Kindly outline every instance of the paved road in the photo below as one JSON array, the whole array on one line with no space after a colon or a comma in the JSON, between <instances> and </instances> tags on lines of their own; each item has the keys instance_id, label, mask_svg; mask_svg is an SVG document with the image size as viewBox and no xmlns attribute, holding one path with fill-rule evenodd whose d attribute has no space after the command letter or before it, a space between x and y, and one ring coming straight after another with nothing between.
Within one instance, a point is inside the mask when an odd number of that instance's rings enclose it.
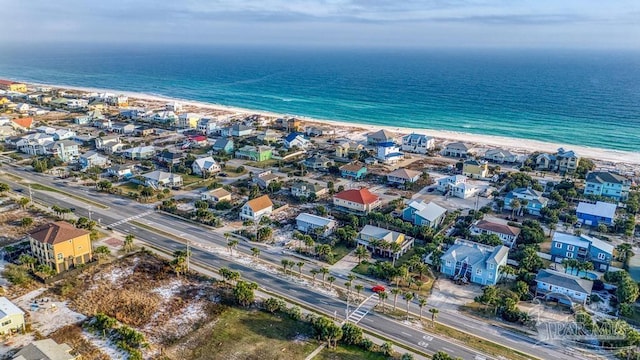
<instances>
[{"instance_id":1,"label":"paved road","mask_svg":"<svg viewBox=\"0 0 640 360\"><path fill-rule=\"evenodd\" d=\"M223 235L173 217L152 211L152 206L140 204L134 201L88 190L72 187L43 175L21 171L4 166L3 170L52 187L58 187L75 195L82 196L109 206L109 209L102 209L61 194L36 190L32 190L33 198L48 205L56 205L66 208L74 207L77 215L88 217L90 211L92 219L119 231L134 234L137 238L161 248L171 251L185 247L185 243L156 233L128 222L132 220L188 240L192 245L194 260L202 261L210 266L231 268L241 271L246 279L257 282L270 291L305 302L315 309L331 314L335 312L344 318L346 303L333 297L324 295L305 286L269 273L263 269L255 269L233 261L224 250L227 242ZM480 354L463 346L402 324L376 313L369 313L360 321L359 325L372 331L382 334L411 347L429 353L439 350L444 350L455 356L465 359L482 359ZM543 358L569 358L568 354L548 348L535 345L533 340L515 333L491 326L483 322L453 313L441 311L438 320L443 323L488 339ZM292 257L264 246L260 258L280 266L280 259ZM240 242L237 250L248 255L254 245L250 243ZM15 189L22 189L22 193L28 196L27 186L7 179L5 180ZM410 310L415 313L419 312L417 304L413 303ZM307 264L303 271L308 274L312 267ZM342 284L345 280L338 280L335 285ZM335 273L336 277L345 277Z\"/></svg>"}]
</instances>

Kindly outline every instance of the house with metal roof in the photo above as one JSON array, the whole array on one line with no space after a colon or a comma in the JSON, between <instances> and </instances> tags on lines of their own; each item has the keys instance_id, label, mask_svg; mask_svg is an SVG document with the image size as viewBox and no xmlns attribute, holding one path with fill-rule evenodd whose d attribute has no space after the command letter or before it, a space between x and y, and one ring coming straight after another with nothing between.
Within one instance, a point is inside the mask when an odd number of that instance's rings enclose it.
<instances>
[{"instance_id":1,"label":"house with metal roof","mask_svg":"<svg viewBox=\"0 0 640 360\"><path fill-rule=\"evenodd\" d=\"M407 169L401 168L391 172L386 175L387 182L391 184L399 184L401 185L407 183L413 183L419 180L423 172Z\"/></svg>"},{"instance_id":2,"label":"house with metal roof","mask_svg":"<svg viewBox=\"0 0 640 360\"><path fill-rule=\"evenodd\" d=\"M517 199L521 204L520 209L523 209L522 204L522 200L527 200L527 204L523 207L525 208L529 214L539 216L541 209L548 205L548 199L542 196L542 192L534 190L530 188L516 188L510 192L505 196L504 203L504 210L512 210L512 206L513 200Z\"/></svg>"},{"instance_id":3,"label":"house with metal roof","mask_svg":"<svg viewBox=\"0 0 640 360\"><path fill-rule=\"evenodd\" d=\"M586 304L587 300L591 294L593 286L593 281L560 272L547 269L541 269L538 273L535 279L536 283L536 297L540 294L546 296L544 298L556 300L561 303L572 306L572 302Z\"/></svg>"},{"instance_id":4,"label":"house with metal roof","mask_svg":"<svg viewBox=\"0 0 640 360\"><path fill-rule=\"evenodd\" d=\"M24 347L13 356L12 360L78 360L82 357L73 353L73 349L65 343L61 344L56 343L53 339L44 339L35 341Z\"/></svg>"},{"instance_id":5,"label":"house with metal roof","mask_svg":"<svg viewBox=\"0 0 640 360\"><path fill-rule=\"evenodd\" d=\"M514 163L518 161L518 156L512 153L507 150L501 149L490 149L485 152L483 158L486 160L495 163L503 164L504 163Z\"/></svg>"},{"instance_id":6,"label":"house with metal roof","mask_svg":"<svg viewBox=\"0 0 640 360\"><path fill-rule=\"evenodd\" d=\"M471 282L483 285L495 285L502 275L499 267L506 266L509 248L501 245L497 246L489 246L466 240L457 239L453 245L449 247L445 253L441 256L441 265L440 269L441 273L450 276L456 281Z\"/></svg>"},{"instance_id":7,"label":"house with metal roof","mask_svg":"<svg viewBox=\"0 0 640 360\"><path fill-rule=\"evenodd\" d=\"M404 158L404 153L400 152L400 148L393 142L383 142L377 144L377 154L376 159L386 164L392 164L396 163Z\"/></svg>"},{"instance_id":8,"label":"house with metal roof","mask_svg":"<svg viewBox=\"0 0 640 360\"><path fill-rule=\"evenodd\" d=\"M221 168L217 161L210 156L205 156L207 157L197 158L192 164L192 173L201 176L210 175L220 171Z\"/></svg>"},{"instance_id":9,"label":"house with metal roof","mask_svg":"<svg viewBox=\"0 0 640 360\"><path fill-rule=\"evenodd\" d=\"M360 179L366 176L367 172L367 168L363 164L356 162L352 163L346 164L339 168L342 177L347 178L356 179Z\"/></svg>"},{"instance_id":10,"label":"house with metal roof","mask_svg":"<svg viewBox=\"0 0 640 360\"><path fill-rule=\"evenodd\" d=\"M477 187L467 183L467 177L462 175L454 175L441 178L437 180L437 189L442 192L446 196L451 196L465 199L476 195L480 191Z\"/></svg>"},{"instance_id":11,"label":"house with metal roof","mask_svg":"<svg viewBox=\"0 0 640 360\"><path fill-rule=\"evenodd\" d=\"M631 185L631 180L626 177L615 173L602 171L593 171L586 174L584 193L586 195L602 196L614 199L620 201L627 201Z\"/></svg>"},{"instance_id":12,"label":"house with metal roof","mask_svg":"<svg viewBox=\"0 0 640 360\"><path fill-rule=\"evenodd\" d=\"M328 192L328 188L319 184L314 184L303 181L293 183L290 187L290 191L293 196L299 198L303 197L308 198L312 196L319 198L327 194Z\"/></svg>"},{"instance_id":13,"label":"house with metal roof","mask_svg":"<svg viewBox=\"0 0 640 360\"><path fill-rule=\"evenodd\" d=\"M403 220L409 221L416 225L423 226L427 226L433 228L439 226L446 215L447 210L444 208L432 202L426 203L423 201L413 200L407 204L407 207L402 212L402 216Z\"/></svg>"},{"instance_id":14,"label":"house with metal roof","mask_svg":"<svg viewBox=\"0 0 640 360\"><path fill-rule=\"evenodd\" d=\"M284 146L288 149L290 149L295 146L301 149L305 149L312 143L307 139L306 139L302 133L293 132L289 134L284 138Z\"/></svg>"},{"instance_id":15,"label":"house with metal roof","mask_svg":"<svg viewBox=\"0 0 640 360\"><path fill-rule=\"evenodd\" d=\"M144 185L149 186L155 189L162 187L178 187L183 185L183 179L181 175L158 170L150 172L141 175L144 180Z\"/></svg>"},{"instance_id":16,"label":"house with metal roof","mask_svg":"<svg viewBox=\"0 0 640 360\"><path fill-rule=\"evenodd\" d=\"M9 334L15 332L24 330L25 326L24 313L21 309L5 297L0 297L0 334L4 335Z\"/></svg>"},{"instance_id":17,"label":"house with metal roof","mask_svg":"<svg viewBox=\"0 0 640 360\"><path fill-rule=\"evenodd\" d=\"M614 222L617 205L610 203L598 201L597 203L580 202L576 209L576 214L578 221L586 225L597 226L600 224L604 224L608 226L613 226Z\"/></svg>"},{"instance_id":18,"label":"house with metal roof","mask_svg":"<svg viewBox=\"0 0 640 360\"><path fill-rule=\"evenodd\" d=\"M470 159L463 162L462 174L470 178L475 179L484 178L488 177L489 172L488 165L486 161L481 161L473 159Z\"/></svg>"},{"instance_id":19,"label":"house with metal roof","mask_svg":"<svg viewBox=\"0 0 640 360\"><path fill-rule=\"evenodd\" d=\"M312 233L318 229L324 229L321 235L326 236L330 235L337 227L337 223L335 220L307 213L300 213L296 218L296 229L304 233Z\"/></svg>"},{"instance_id":20,"label":"house with metal roof","mask_svg":"<svg viewBox=\"0 0 640 360\"><path fill-rule=\"evenodd\" d=\"M574 151L559 148L555 154L544 153L537 155L535 159L536 169L541 170L556 171L560 173L570 173L575 172L579 164L580 158Z\"/></svg>"},{"instance_id":21,"label":"house with metal roof","mask_svg":"<svg viewBox=\"0 0 640 360\"><path fill-rule=\"evenodd\" d=\"M510 248L514 245L517 239L521 232L520 228L499 223L483 220L479 220L470 226L470 230L472 235L490 234L497 235L502 241L504 245Z\"/></svg>"},{"instance_id":22,"label":"house with metal roof","mask_svg":"<svg viewBox=\"0 0 640 360\"><path fill-rule=\"evenodd\" d=\"M375 254L385 257L397 259L408 251L414 245L414 238L405 236L405 234L390 230L370 225L366 225L359 233L357 238L358 244L364 246ZM388 245L393 243L398 244L398 249L395 251Z\"/></svg>"},{"instance_id":23,"label":"house with metal roof","mask_svg":"<svg viewBox=\"0 0 640 360\"><path fill-rule=\"evenodd\" d=\"M614 245L599 239L582 234L578 236L571 234L560 232L555 232L553 237L550 251L551 255L551 260L558 263L565 259L575 259L583 261L589 261L593 263L595 269L601 271L607 271L613 258Z\"/></svg>"},{"instance_id":24,"label":"house with metal roof","mask_svg":"<svg viewBox=\"0 0 640 360\"><path fill-rule=\"evenodd\" d=\"M470 148L465 144L461 142L454 142L446 145L442 153L445 156L459 158L466 158L469 154Z\"/></svg>"},{"instance_id":25,"label":"house with metal roof","mask_svg":"<svg viewBox=\"0 0 640 360\"><path fill-rule=\"evenodd\" d=\"M401 150L412 153L425 154L430 150L435 147L435 140L431 137L427 136L423 134L417 134L414 133L406 135L402 139L402 143Z\"/></svg>"},{"instance_id":26,"label":"house with metal roof","mask_svg":"<svg viewBox=\"0 0 640 360\"><path fill-rule=\"evenodd\" d=\"M228 154L233 152L234 148L234 143L232 139L230 138L219 138L214 143L212 148L214 151L223 152Z\"/></svg>"},{"instance_id":27,"label":"house with metal roof","mask_svg":"<svg viewBox=\"0 0 640 360\"><path fill-rule=\"evenodd\" d=\"M381 143L392 142L396 141L397 134L385 129L377 131L367 134L367 144L372 145L377 145Z\"/></svg>"}]
</instances>

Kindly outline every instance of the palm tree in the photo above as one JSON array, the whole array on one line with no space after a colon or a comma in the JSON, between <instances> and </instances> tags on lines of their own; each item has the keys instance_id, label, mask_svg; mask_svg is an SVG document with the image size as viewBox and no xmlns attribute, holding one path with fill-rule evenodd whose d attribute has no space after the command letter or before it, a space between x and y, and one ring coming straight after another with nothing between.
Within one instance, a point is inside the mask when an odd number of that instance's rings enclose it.
<instances>
[{"instance_id":1,"label":"palm tree","mask_svg":"<svg viewBox=\"0 0 640 360\"><path fill-rule=\"evenodd\" d=\"M526 209L529 202L527 199L522 199L520 202L519 212L520 214L524 214L524 210Z\"/></svg>"},{"instance_id":2,"label":"palm tree","mask_svg":"<svg viewBox=\"0 0 640 360\"><path fill-rule=\"evenodd\" d=\"M305 264L304 262L300 261L296 263L297 268L298 267L300 279L302 276L302 268Z\"/></svg>"},{"instance_id":3,"label":"palm tree","mask_svg":"<svg viewBox=\"0 0 640 360\"><path fill-rule=\"evenodd\" d=\"M354 253L357 258L359 262L360 265L364 259L365 260L369 257L369 253L365 246L359 245L354 252Z\"/></svg>"},{"instance_id":4,"label":"palm tree","mask_svg":"<svg viewBox=\"0 0 640 360\"><path fill-rule=\"evenodd\" d=\"M517 199L513 199L512 201L511 199L510 205L512 209L512 217L515 217L515 212L517 208L519 210L521 202Z\"/></svg>"},{"instance_id":5,"label":"palm tree","mask_svg":"<svg viewBox=\"0 0 640 360\"><path fill-rule=\"evenodd\" d=\"M395 312L397 303L398 296L401 292L402 291L398 288L395 288L391 290L391 292L394 296L394 304L393 309Z\"/></svg>"},{"instance_id":6,"label":"palm tree","mask_svg":"<svg viewBox=\"0 0 640 360\"><path fill-rule=\"evenodd\" d=\"M617 252L618 259L623 263L625 263L629 257L631 257L635 254L631 251L632 247L631 244L625 243L622 244L618 245L615 249Z\"/></svg>"},{"instance_id":7,"label":"palm tree","mask_svg":"<svg viewBox=\"0 0 640 360\"><path fill-rule=\"evenodd\" d=\"M403 295L404 300L405 298L406 303L407 315L407 319L409 319L409 306L414 297L413 293L409 292L405 292Z\"/></svg>"},{"instance_id":8,"label":"palm tree","mask_svg":"<svg viewBox=\"0 0 640 360\"><path fill-rule=\"evenodd\" d=\"M383 291L379 293L379 300L381 301L382 307L382 311L384 314L385 310L385 302L388 297L388 293Z\"/></svg>"},{"instance_id":9,"label":"palm tree","mask_svg":"<svg viewBox=\"0 0 640 360\"><path fill-rule=\"evenodd\" d=\"M252 253L252 256L257 258L258 257L260 256L261 251L260 249L256 247L252 247L251 249Z\"/></svg>"},{"instance_id":10,"label":"palm tree","mask_svg":"<svg viewBox=\"0 0 640 360\"><path fill-rule=\"evenodd\" d=\"M315 285L315 279L318 274L320 271L317 269L312 269L310 272L312 276L312 284Z\"/></svg>"},{"instance_id":11,"label":"palm tree","mask_svg":"<svg viewBox=\"0 0 640 360\"><path fill-rule=\"evenodd\" d=\"M352 282L350 281L348 281L344 283L345 288L346 286L347 292L347 298L349 298L351 286L352 286Z\"/></svg>"},{"instance_id":12,"label":"palm tree","mask_svg":"<svg viewBox=\"0 0 640 360\"><path fill-rule=\"evenodd\" d=\"M420 310L420 315L419 319L422 320L423 310L424 306L426 306L427 302L428 301L424 298L420 298L418 301L418 305Z\"/></svg>"},{"instance_id":13,"label":"palm tree","mask_svg":"<svg viewBox=\"0 0 640 360\"><path fill-rule=\"evenodd\" d=\"M325 278L328 273L329 275L329 269L325 267L321 267L319 270L319 273L322 274L322 283L324 287L325 282Z\"/></svg>"},{"instance_id":14,"label":"palm tree","mask_svg":"<svg viewBox=\"0 0 640 360\"><path fill-rule=\"evenodd\" d=\"M364 288L364 286L360 284L356 284L354 287L355 291L356 290L358 297L359 299L360 297L360 293Z\"/></svg>"},{"instance_id":15,"label":"palm tree","mask_svg":"<svg viewBox=\"0 0 640 360\"><path fill-rule=\"evenodd\" d=\"M287 273L287 269L289 265L289 260L287 259L282 259L281 262L282 267L283 265L283 269L285 276Z\"/></svg>"},{"instance_id":16,"label":"palm tree","mask_svg":"<svg viewBox=\"0 0 640 360\"><path fill-rule=\"evenodd\" d=\"M327 279L327 280L330 284L330 289L332 289L332 285L334 281L335 283L336 278L333 276L329 276Z\"/></svg>"},{"instance_id":17,"label":"palm tree","mask_svg":"<svg viewBox=\"0 0 640 360\"><path fill-rule=\"evenodd\" d=\"M133 242L135 238L136 237L132 234L128 234L125 238L123 246L123 250L124 250L127 252L129 252L133 250Z\"/></svg>"},{"instance_id":18,"label":"palm tree","mask_svg":"<svg viewBox=\"0 0 640 360\"><path fill-rule=\"evenodd\" d=\"M393 257L392 264L395 268L395 263L397 259L398 258L397 253L401 251L402 248L401 245L396 242L394 242L390 244L389 248L391 252Z\"/></svg>"},{"instance_id":19,"label":"palm tree","mask_svg":"<svg viewBox=\"0 0 640 360\"><path fill-rule=\"evenodd\" d=\"M437 308L433 308L429 309L429 311L432 315L432 325L435 326L435 320L437 317L437 313L438 315L439 311Z\"/></svg>"}]
</instances>

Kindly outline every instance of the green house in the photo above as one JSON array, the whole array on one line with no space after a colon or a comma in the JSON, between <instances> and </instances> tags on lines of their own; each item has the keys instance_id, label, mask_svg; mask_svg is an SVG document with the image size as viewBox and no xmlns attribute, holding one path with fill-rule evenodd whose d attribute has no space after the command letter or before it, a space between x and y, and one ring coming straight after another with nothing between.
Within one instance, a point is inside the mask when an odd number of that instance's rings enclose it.
<instances>
[{"instance_id":1,"label":"green house","mask_svg":"<svg viewBox=\"0 0 640 360\"><path fill-rule=\"evenodd\" d=\"M245 146L235 151L235 157L242 159L247 159L259 162L268 160L272 158L272 153L273 149L268 146Z\"/></svg>"}]
</instances>

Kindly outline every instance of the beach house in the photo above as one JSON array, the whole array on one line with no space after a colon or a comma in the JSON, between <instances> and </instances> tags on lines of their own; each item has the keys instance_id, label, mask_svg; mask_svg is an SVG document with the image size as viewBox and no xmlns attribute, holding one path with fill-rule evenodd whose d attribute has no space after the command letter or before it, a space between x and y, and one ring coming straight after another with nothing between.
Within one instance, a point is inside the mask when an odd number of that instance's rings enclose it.
<instances>
[{"instance_id":1,"label":"beach house","mask_svg":"<svg viewBox=\"0 0 640 360\"><path fill-rule=\"evenodd\" d=\"M440 272L451 277L457 281L470 282L482 285L496 285L502 274L499 268L506 266L509 248L501 245L497 246L489 246L466 240L457 239L453 245L449 247L441 257L441 261Z\"/></svg>"},{"instance_id":2,"label":"beach house","mask_svg":"<svg viewBox=\"0 0 640 360\"><path fill-rule=\"evenodd\" d=\"M205 156L207 157L197 158L192 164L192 174L200 176L205 176L211 175L220 171L221 169L220 165L210 156Z\"/></svg>"},{"instance_id":3,"label":"beach house","mask_svg":"<svg viewBox=\"0 0 640 360\"><path fill-rule=\"evenodd\" d=\"M300 149L305 149L312 143L307 139L306 139L302 133L293 132L289 134L284 138L284 144L285 148L290 149L294 147L296 147Z\"/></svg>"},{"instance_id":4,"label":"beach house","mask_svg":"<svg viewBox=\"0 0 640 360\"><path fill-rule=\"evenodd\" d=\"M530 188L516 188L507 194L504 199L504 210L513 210L512 205L514 200L516 199L520 202L520 206L517 209L520 213L524 208L529 214L539 216L542 208L546 207L548 203L548 199L542 196L542 192L534 190Z\"/></svg>"},{"instance_id":5,"label":"beach house","mask_svg":"<svg viewBox=\"0 0 640 360\"><path fill-rule=\"evenodd\" d=\"M293 183L290 187L290 191L292 195L297 198L302 198L300 197L308 198L312 197L319 198L325 196L328 192L328 188L317 184L312 184L308 182L301 181Z\"/></svg>"},{"instance_id":6,"label":"beach house","mask_svg":"<svg viewBox=\"0 0 640 360\"><path fill-rule=\"evenodd\" d=\"M133 174L133 166L129 165L113 165L107 169L107 174L110 176L116 177L119 179L125 178L129 178L134 175Z\"/></svg>"},{"instance_id":7,"label":"beach house","mask_svg":"<svg viewBox=\"0 0 640 360\"><path fill-rule=\"evenodd\" d=\"M35 229L28 233L27 238L30 244L31 252L40 264L49 266L58 273L65 271L78 265L88 263L92 258L92 248L89 231L83 229L79 229L67 222L63 221L59 221L46 224Z\"/></svg>"},{"instance_id":8,"label":"beach house","mask_svg":"<svg viewBox=\"0 0 640 360\"><path fill-rule=\"evenodd\" d=\"M580 201L576 209L576 215L580 223L587 225L596 227L601 224L611 226L614 224L616 209L617 208L616 204L599 201L595 203L581 202Z\"/></svg>"},{"instance_id":9,"label":"beach house","mask_svg":"<svg viewBox=\"0 0 640 360\"><path fill-rule=\"evenodd\" d=\"M555 154L544 153L538 154L535 158L536 169L539 170L555 171L562 174L575 172L579 164L580 158L574 151L568 151L563 148L559 148Z\"/></svg>"},{"instance_id":10,"label":"beach house","mask_svg":"<svg viewBox=\"0 0 640 360\"><path fill-rule=\"evenodd\" d=\"M310 169L320 171L326 171L329 167L333 165L333 161L330 159L322 155L314 155L304 160L305 166Z\"/></svg>"},{"instance_id":11,"label":"beach house","mask_svg":"<svg viewBox=\"0 0 640 360\"><path fill-rule=\"evenodd\" d=\"M123 156L130 159L135 160L143 160L152 158L155 154L156 148L152 146L140 146L124 150L123 152Z\"/></svg>"},{"instance_id":12,"label":"beach house","mask_svg":"<svg viewBox=\"0 0 640 360\"><path fill-rule=\"evenodd\" d=\"M470 228L471 235L480 235L484 234L497 235L506 247L512 248L515 243L521 232L520 228L500 223L489 221L483 220L479 220L472 224Z\"/></svg>"},{"instance_id":13,"label":"beach house","mask_svg":"<svg viewBox=\"0 0 640 360\"><path fill-rule=\"evenodd\" d=\"M404 158L404 154L400 152L400 148L393 142L383 142L377 144L377 154L376 158L383 163L388 164L392 164L396 163Z\"/></svg>"},{"instance_id":14,"label":"beach house","mask_svg":"<svg viewBox=\"0 0 640 360\"><path fill-rule=\"evenodd\" d=\"M52 339L44 339L38 340L32 342L17 352L12 358L12 360L81 360L81 355L75 355L73 349L65 343L59 344Z\"/></svg>"},{"instance_id":15,"label":"beach house","mask_svg":"<svg viewBox=\"0 0 640 360\"><path fill-rule=\"evenodd\" d=\"M572 305L573 302L585 305L591 294L593 286L593 281L557 271L546 269L541 269L536 276L536 291L535 296L544 295L547 300L555 300L565 305Z\"/></svg>"},{"instance_id":16,"label":"beach house","mask_svg":"<svg viewBox=\"0 0 640 360\"><path fill-rule=\"evenodd\" d=\"M201 115L196 113L186 112L187 113L182 113L178 115L178 119L177 126L178 128L187 129L193 129L197 128L199 120L203 117Z\"/></svg>"},{"instance_id":17,"label":"beach house","mask_svg":"<svg viewBox=\"0 0 640 360\"><path fill-rule=\"evenodd\" d=\"M337 222L335 220L307 213L300 213L296 218L296 229L304 233L314 233L318 230L315 229L322 229L321 236L327 236L331 234L335 230L337 226Z\"/></svg>"},{"instance_id":18,"label":"beach house","mask_svg":"<svg viewBox=\"0 0 640 360\"><path fill-rule=\"evenodd\" d=\"M63 140L59 141L56 141L52 143L48 143L45 147L46 147L47 154L58 158L62 161L66 163L77 161L79 154L79 150L78 143L74 141L70 140Z\"/></svg>"},{"instance_id":19,"label":"beach house","mask_svg":"<svg viewBox=\"0 0 640 360\"><path fill-rule=\"evenodd\" d=\"M356 162L346 164L340 167L339 169L342 177L356 180L361 179L365 177L367 173L367 168L363 164Z\"/></svg>"},{"instance_id":20,"label":"beach house","mask_svg":"<svg viewBox=\"0 0 640 360\"><path fill-rule=\"evenodd\" d=\"M487 161L482 161L471 159L463 162L462 174L467 177L474 179L487 178L489 173Z\"/></svg>"},{"instance_id":21,"label":"beach house","mask_svg":"<svg viewBox=\"0 0 640 360\"><path fill-rule=\"evenodd\" d=\"M406 236L405 234L371 225L365 225L363 229L358 233L357 240L357 244L364 246L371 251L375 255L379 255L383 257L398 259L410 249L414 244L414 238Z\"/></svg>"},{"instance_id":22,"label":"beach house","mask_svg":"<svg viewBox=\"0 0 640 360\"><path fill-rule=\"evenodd\" d=\"M444 196L449 196L456 197L464 199L474 196L480 192L478 188L472 185L467 183L467 177L460 175L455 175L446 177L437 180L437 189L442 192Z\"/></svg>"},{"instance_id":23,"label":"beach house","mask_svg":"<svg viewBox=\"0 0 640 360\"><path fill-rule=\"evenodd\" d=\"M26 84L18 82L16 82L8 80L0 80L0 89L11 92L18 92L25 93L27 92L27 88Z\"/></svg>"},{"instance_id":24,"label":"beach house","mask_svg":"<svg viewBox=\"0 0 640 360\"><path fill-rule=\"evenodd\" d=\"M5 297L0 297L0 335L8 335L16 332L25 330L25 322L24 317L25 313L17 306Z\"/></svg>"},{"instance_id":25,"label":"beach house","mask_svg":"<svg viewBox=\"0 0 640 360\"><path fill-rule=\"evenodd\" d=\"M334 207L339 210L356 213L365 214L379 207L381 204L380 198L365 188L353 189L345 190L334 195L333 200Z\"/></svg>"},{"instance_id":26,"label":"beach house","mask_svg":"<svg viewBox=\"0 0 640 360\"><path fill-rule=\"evenodd\" d=\"M255 198L246 202L241 209L240 214L240 218L243 220L249 220L257 222L264 216L268 216L272 213L273 209L273 204L268 195L264 195L257 198Z\"/></svg>"},{"instance_id":27,"label":"beach house","mask_svg":"<svg viewBox=\"0 0 640 360\"><path fill-rule=\"evenodd\" d=\"M401 150L406 152L422 154L426 154L430 150L435 149L435 140L431 137L421 134L414 134L405 135L402 139L402 145Z\"/></svg>"},{"instance_id":28,"label":"beach house","mask_svg":"<svg viewBox=\"0 0 640 360\"><path fill-rule=\"evenodd\" d=\"M269 187L269 185L279 180L280 176L274 173L270 170L266 170L256 175L258 176L253 177L253 182L259 186L260 188L265 189Z\"/></svg>"},{"instance_id":29,"label":"beach house","mask_svg":"<svg viewBox=\"0 0 640 360\"><path fill-rule=\"evenodd\" d=\"M501 164L508 163L508 164L518 162L518 156L512 153L507 150L501 149L488 149L485 153L483 157L486 160L495 163Z\"/></svg>"},{"instance_id":30,"label":"beach house","mask_svg":"<svg viewBox=\"0 0 640 360\"><path fill-rule=\"evenodd\" d=\"M469 147L465 144L461 142L454 142L446 145L442 153L445 156L459 158L466 158L469 154Z\"/></svg>"},{"instance_id":31,"label":"beach house","mask_svg":"<svg viewBox=\"0 0 640 360\"><path fill-rule=\"evenodd\" d=\"M233 152L234 148L234 143L232 139L230 138L220 138L215 141L215 142L212 148L215 151L224 153L229 154Z\"/></svg>"},{"instance_id":32,"label":"beach house","mask_svg":"<svg viewBox=\"0 0 640 360\"><path fill-rule=\"evenodd\" d=\"M253 146L247 145L235 151L235 158L246 159L258 162L266 161L272 158L272 154L273 148L266 146Z\"/></svg>"},{"instance_id":33,"label":"beach house","mask_svg":"<svg viewBox=\"0 0 640 360\"><path fill-rule=\"evenodd\" d=\"M106 157L101 155L95 151L89 151L79 156L79 165L81 170L83 171L92 167L98 167L102 168L108 165L111 161Z\"/></svg>"},{"instance_id":34,"label":"beach house","mask_svg":"<svg viewBox=\"0 0 640 360\"><path fill-rule=\"evenodd\" d=\"M165 149L158 154L156 158L158 162L167 165L171 166L176 165L181 163L185 156L184 152L178 151L173 151Z\"/></svg>"},{"instance_id":35,"label":"beach house","mask_svg":"<svg viewBox=\"0 0 640 360\"><path fill-rule=\"evenodd\" d=\"M144 185L149 186L154 189L158 189L162 187L179 187L183 185L183 180L182 176L178 174L172 173L157 170L140 175L144 180Z\"/></svg>"},{"instance_id":36,"label":"beach house","mask_svg":"<svg viewBox=\"0 0 640 360\"><path fill-rule=\"evenodd\" d=\"M232 126L228 128L223 130L223 136L227 136L242 137L251 135L253 132L253 128L250 127L243 124L237 123L232 125Z\"/></svg>"},{"instance_id":37,"label":"beach house","mask_svg":"<svg viewBox=\"0 0 640 360\"><path fill-rule=\"evenodd\" d=\"M423 173L422 172L408 169L401 168L387 174L386 177L388 184L399 184L401 185L407 183L413 183L419 180Z\"/></svg>"},{"instance_id":38,"label":"beach house","mask_svg":"<svg viewBox=\"0 0 640 360\"><path fill-rule=\"evenodd\" d=\"M111 136L106 136L95 138L95 145L97 150L103 151L107 154L112 154L121 150L124 145L122 144L119 135L109 135Z\"/></svg>"},{"instance_id":39,"label":"beach house","mask_svg":"<svg viewBox=\"0 0 640 360\"><path fill-rule=\"evenodd\" d=\"M631 185L631 180L624 176L615 173L603 171L592 171L586 175L584 191L584 195L602 196L614 199L618 201L627 201Z\"/></svg>"},{"instance_id":40,"label":"beach house","mask_svg":"<svg viewBox=\"0 0 640 360\"><path fill-rule=\"evenodd\" d=\"M550 251L552 261L560 263L564 259L575 259L583 261L589 261L593 263L595 269L599 271L608 271L610 265L613 258L613 254L614 246L606 242L599 239L582 234L578 236L561 232L555 232L553 237Z\"/></svg>"},{"instance_id":41,"label":"beach house","mask_svg":"<svg viewBox=\"0 0 640 360\"><path fill-rule=\"evenodd\" d=\"M391 142L394 143L396 142L397 134L393 132L384 129L378 131L372 132L367 134L366 138L367 140L367 144L372 145L378 145L378 144Z\"/></svg>"},{"instance_id":42,"label":"beach house","mask_svg":"<svg viewBox=\"0 0 640 360\"><path fill-rule=\"evenodd\" d=\"M230 202L232 199L231 193L223 188L222 187L214 189L205 191L201 196L201 200L209 201L213 202L228 201Z\"/></svg>"},{"instance_id":43,"label":"beach house","mask_svg":"<svg viewBox=\"0 0 640 360\"><path fill-rule=\"evenodd\" d=\"M420 226L425 226L433 228L437 228L445 218L447 210L444 208L432 202L426 203L422 200L413 200L402 210L402 220L409 221L414 224Z\"/></svg>"}]
</instances>

